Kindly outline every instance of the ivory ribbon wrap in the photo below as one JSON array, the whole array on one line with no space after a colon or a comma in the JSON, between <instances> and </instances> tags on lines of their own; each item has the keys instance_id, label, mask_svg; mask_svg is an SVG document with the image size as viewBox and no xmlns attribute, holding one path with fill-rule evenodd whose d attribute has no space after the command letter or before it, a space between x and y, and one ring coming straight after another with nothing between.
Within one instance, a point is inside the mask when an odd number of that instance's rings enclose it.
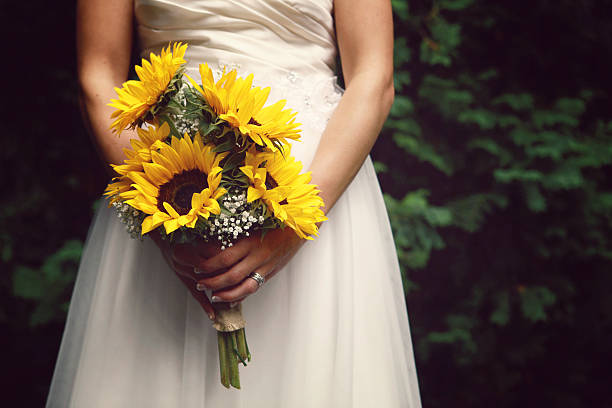
<instances>
[{"instance_id":1,"label":"ivory ribbon wrap","mask_svg":"<svg viewBox=\"0 0 612 408\"><path fill-rule=\"evenodd\" d=\"M215 320L213 323L213 327L218 331L225 332L229 332L238 330L244 328L246 323L241 310L242 308L241 303L232 308L230 308L228 303L221 303L215 306L216 315Z\"/></svg>"}]
</instances>

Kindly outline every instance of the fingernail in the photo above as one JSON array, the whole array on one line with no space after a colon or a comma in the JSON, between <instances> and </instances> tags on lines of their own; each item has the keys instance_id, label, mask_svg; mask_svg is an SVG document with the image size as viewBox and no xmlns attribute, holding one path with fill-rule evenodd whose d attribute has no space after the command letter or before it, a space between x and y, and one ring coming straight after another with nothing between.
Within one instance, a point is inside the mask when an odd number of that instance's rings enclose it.
<instances>
[{"instance_id":1,"label":"fingernail","mask_svg":"<svg viewBox=\"0 0 612 408\"><path fill-rule=\"evenodd\" d=\"M212 296L211 301L212 302L220 302L223 300L220 297L216 296Z\"/></svg>"},{"instance_id":2,"label":"fingernail","mask_svg":"<svg viewBox=\"0 0 612 408\"><path fill-rule=\"evenodd\" d=\"M196 289L199 291L204 291L206 289L205 285L201 283L197 283L196 285Z\"/></svg>"},{"instance_id":3,"label":"fingernail","mask_svg":"<svg viewBox=\"0 0 612 408\"><path fill-rule=\"evenodd\" d=\"M215 317L212 313L209 313L208 316L211 321L214 321Z\"/></svg>"},{"instance_id":4,"label":"fingernail","mask_svg":"<svg viewBox=\"0 0 612 408\"><path fill-rule=\"evenodd\" d=\"M237 300L236 302L232 302L229 304L230 308L232 308L238 305L239 303Z\"/></svg>"}]
</instances>

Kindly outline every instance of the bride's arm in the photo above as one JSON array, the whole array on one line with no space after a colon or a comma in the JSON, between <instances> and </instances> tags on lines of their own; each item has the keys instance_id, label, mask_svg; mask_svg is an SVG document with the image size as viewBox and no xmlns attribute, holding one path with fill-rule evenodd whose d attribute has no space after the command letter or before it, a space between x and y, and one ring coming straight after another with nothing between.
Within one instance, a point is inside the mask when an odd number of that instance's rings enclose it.
<instances>
[{"instance_id":1,"label":"bride's arm","mask_svg":"<svg viewBox=\"0 0 612 408\"><path fill-rule=\"evenodd\" d=\"M390 110L394 98L393 77L393 33L391 5L389 0L335 0L334 4L337 35L346 89L324 132L310 168L313 183L319 185L328 213L359 170L372 147ZM218 301L233 301L241 299L257 290L257 283L252 279L245 279L249 273L255 271L268 278L278 271L293 255L302 243L289 228L268 233L262 242L257 236L242 240L232 247L199 265L201 269L209 273L228 268L227 272L200 281L201 286L213 289Z\"/></svg>"},{"instance_id":2,"label":"bride's arm","mask_svg":"<svg viewBox=\"0 0 612 408\"><path fill-rule=\"evenodd\" d=\"M132 45L132 31L133 5L131 1L121 0L79 0L77 4L77 69L81 94L80 98L84 119L104 160L108 163L121 163L125 157L121 148L129 146L129 139L136 136L133 131L126 131L119 137L110 130L110 118L113 108L107 106L111 99L117 97L113 88L122 84L128 78Z\"/></svg>"},{"instance_id":3,"label":"bride's arm","mask_svg":"<svg viewBox=\"0 0 612 408\"><path fill-rule=\"evenodd\" d=\"M328 212L352 180L368 155L376 139L389 112L394 99L393 74L393 31L390 0L336 0L334 3L337 37L346 89L323 134L311 166L313 184L319 185Z\"/></svg>"}]
</instances>

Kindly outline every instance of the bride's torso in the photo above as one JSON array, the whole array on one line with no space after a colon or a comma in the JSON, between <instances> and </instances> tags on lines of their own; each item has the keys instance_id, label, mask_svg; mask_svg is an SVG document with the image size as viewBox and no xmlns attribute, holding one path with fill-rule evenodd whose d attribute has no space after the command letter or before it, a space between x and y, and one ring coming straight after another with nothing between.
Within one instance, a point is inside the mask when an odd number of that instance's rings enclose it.
<instances>
[{"instance_id":1,"label":"bride's torso","mask_svg":"<svg viewBox=\"0 0 612 408\"><path fill-rule=\"evenodd\" d=\"M336 60L336 46L332 13L333 0L136 0L134 9L141 52L145 55L158 50L172 41L181 41L189 43L187 58L190 62L188 68L196 68L198 62L234 64L256 70L273 69L286 73L293 72L300 75L334 76Z\"/></svg>"},{"instance_id":2,"label":"bride's torso","mask_svg":"<svg viewBox=\"0 0 612 408\"><path fill-rule=\"evenodd\" d=\"M140 51L143 57L148 57L150 52L157 52L171 42L181 41L188 44L186 72L194 78L199 78L197 68L200 63L208 63L219 76L223 68L236 69L240 75L254 74L254 85L271 87L269 102L285 98L288 107L298 111L298 121L304 124L302 139L311 143L297 143L293 151L307 166L312 157L318 138L341 95L341 91L336 84L336 62L337 52L332 11L334 0L135 0L134 10Z\"/></svg>"}]
</instances>

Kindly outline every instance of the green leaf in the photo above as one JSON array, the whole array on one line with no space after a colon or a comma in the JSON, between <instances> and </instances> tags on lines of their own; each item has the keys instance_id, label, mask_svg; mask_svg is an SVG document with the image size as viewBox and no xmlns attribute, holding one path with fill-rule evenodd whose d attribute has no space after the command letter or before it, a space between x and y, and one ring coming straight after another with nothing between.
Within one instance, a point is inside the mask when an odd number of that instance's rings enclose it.
<instances>
[{"instance_id":1,"label":"green leaf","mask_svg":"<svg viewBox=\"0 0 612 408\"><path fill-rule=\"evenodd\" d=\"M431 226L447 226L451 224L452 220L452 215L451 211L447 208L441 207L430 207L427 212L424 213L424 217Z\"/></svg>"},{"instance_id":2,"label":"green leaf","mask_svg":"<svg viewBox=\"0 0 612 408\"><path fill-rule=\"evenodd\" d=\"M507 93L509 94L504 94L492 100L492 104L495 105L503 104L508 106L517 111L521 111L532 110L534 106L533 95L525 93L515 94Z\"/></svg>"},{"instance_id":3,"label":"green leaf","mask_svg":"<svg viewBox=\"0 0 612 408\"><path fill-rule=\"evenodd\" d=\"M434 39L441 44L442 52L452 53L461 43L461 24L450 23L439 15L434 21L430 28Z\"/></svg>"},{"instance_id":4,"label":"green leaf","mask_svg":"<svg viewBox=\"0 0 612 408\"><path fill-rule=\"evenodd\" d=\"M437 108L444 117L449 118L453 118L461 112L469 109L469 105L473 102L474 98L470 91L458 88L456 81L446 79L431 75L426 75L419 90L419 96L430 103Z\"/></svg>"},{"instance_id":5,"label":"green leaf","mask_svg":"<svg viewBox=\"0 0 612 408\"><path fill-rule=\"evenodd\" d=\"M555 104L555 108L560 111L567 114L572 116L577 117L583 114L586 108L585 102L581 99L571 98L560 98Z\"/></svg>"},{"instance_id":6,"label":"green leaf","mask_svg":"<svg viewBox=\"0 0 612 408\"><path fill-rule=\"evenodd\" d=\"M424 142L419 138L399 133L394 133L393 139L397 145L420 160L427 162L434 166L437 169L447 175L452 174L453 170L451 165L446 158L435 151L433 146Z\"/></svg>"},{"instance_id":7,"label":"green leaf","mask_svg":"<svg viewBox=\"0 0 612 408\"><path fill-rule=\"evenodd\" d=\"M539 213L545 211L547 208L547 203L545 198L541 192L539 186L535 183L528 182L523 184L523 188L525 193L525 197L527 206L532 212Z\"/></svg>"},{"instance_id":8,"label":"green leaf","mask_svg":"<svg viewBox=\"0 0 612 408\"><path fill-rule=\"evenodd\" d=\"M452 62L451 56L444 54L437 50L433 50L430 45L426 42L422 42L420 50L420 57L421 61L425 62L431 65L441 65L445 67L449 67Z\"/></svg>"},{"instance_id":9,"label":"green leaf","mask_svg":"<svg viewBox=\"0 0 612 408\"><path fill-rule=\"evenodd\" d=\"M45 289L45 283L39 271L23 266L17 266L13 274L13 294L21 298L34 300L39 299L43 296Z\"/></svg>"},{"instance_id":10,"label":"green leaf","mask_svg":"<svg viewBox=\"0 0 612 408\"><path fill-rule=\"evenodd\" d=\"M460 113L458 117L458 121L462 123L474 123L478 125L481 129L485 130L489 130L495 127L497 123L496 116L493 112L483 109L475 109L471 110L467 110Z\"/></svg>"},{"instance_id":11,"label":"green leaf","mask_svg":"<svg viewBox=\"0 0 612 408\"><path fill-rule=\"evenodd\" d=\"M398 37L394 43L394 67L400 67L404 64L410 62L411 58L411 50L407 44L405 37Z\"/></svg>"},{"instance_id":12,"label":"green leaf","mask_svg":"<svg viewBox=\"0 0 612 408\"><path fill-rule=\"evenodd\" d=\"M398 116L402 117L413 113L414 109L414 106L410 98L403 96L395 96L394 102L391 108L390 114L393 116Z\"/></svg>"},{"instance_id":13,"label":"green leaf","mask_svg":"<svg viewBox=\"0 0 612 408\"><path fill-rule=\"evenodd\" d=\"M427 265L430 258L431 251L428 249L414 249L409 251L405 252L404 256L400 257L402 262L411 269L422 269Z\"/></svg>"},{"instance_id":14,"label":"green leaf","mask_svg":"<svg viewBox=\"0 0 612 408\"><path fill-rule=\"evenodd\" d=\"M407 0L392 0L391 2L393 13L396 16L405 21L408 19L409 15L409 9Z\"/></svg>"},{"instance_id":15,"label":"green leaf","mask_svg":"<svg viewBox=\"0 0 612 408\"><path fill-rule=\"evenodd\" d=\"M401 131L401 133L406 133L412 136L420 136L422 132L421 133L421 128L419 124L415 120L411 118L404 118L400 120L394 119L388 119L385 123L385 128L395 129Z\"/></svg>"},{"instance_id":16,"label":"green leaf","mask_svg":"<svg viewBox=\"0 0 612 408\"><path fill-rule=\"evenodd\" d=\"M439 4L440 9L444 9L456 11L465 9L472 5L474 2L474 0L440 0L438 4Z\"/></svg>"},{"instance_id":17,"label":"green leaf","mask_svg":"<svg viewBox=\"0 0 612 408\"><path fill-rule=\"evenodd\" d=\"M378 161L374 161L373 163L376 173L379 174L384 173L388 171L388 166L383 162Z\"/></svg>"},{"instance_id":18,"label":"green leaf","mask_svg":"<svg viewBox=\"0 0 612 408\"><path fill-rule=\"evenodd\" d=\"M469 150L474 149L481 149L499 158L500 164L502 166L509 164L513 159L512 153L498 144L498 143L491 139L487 138L474 138L468 142L467 147Z\"/></svg>"},{"instance_id":19,"label":"green leaf","mask_svg":"<svg viewBox=\"0 0 612 408\"><path fill-rule=\"evenodd\" d=\"M223 142L215 147L212 152L223 152L230 151L233 147L235 145L235 141L233 139L229 138Z\"/></svg>"},{"instance_id":20,"label":"green leaf","mask_svg":"<svg viewBox=\"0 0 612 408\"><path fill-rule=\"evenodd\" d=\"M453 58L456 54L457 49L461 41L461 25L448 22L438 14L429 27L433 38L425 37L421 43L420 52L420 60L425 63L431 65L442 65L446 67L450 66Z\"/></svg>"},{"instance_id":21,"label":"green leaf","mask_svg":"<svg viewBox=\"0 0 612 408\"><path fill-rule=\"evenodd\" d=\"M515 129L510 132L510 136L514 143L519 146L525 146L533 143L538 140L535 132L533 132L524 127L520 127Z\"/></svg>"},{"instance_id":22,"label":"green leaf","mask_svg":"<svg viewBox=\"0 0 612 408\"><path fill-rule=\"evenodd\" d=\"M542 185L547 188L553 190L566 189L572 189L577 188L583 185L584 179L579 168L567 166L568 165L562 165L554 171L546 176L542 181Z\"/></svg>"},{"instance_id":23,"label":"green leaf","mask_svg":"<svg viewBox=\"0 0 612 408\"><path fill-rule=\"evenodd\" d=\"M438 207L429 205L426 198L429 193L425 188L408 193L400 202L389 195L385 195L385 201L390 217L398 254L402 264L411 269L423 268L427 263L432 250L444 248L445 244L436 228L443 226L450 225L452 218L449 210L443 207Z\"/></svg>"},{"instance_id":24,"label":"green leaf","mask_svg":"<svg viewBox=\"0 0 612 408\"><path fill-rule=\"evenodd\" d=\"M496 68L492 68L481 72L477 75L477 79L480 81L486 81L500 77L499 76L499 72Z\"/></svg>"},{"instance_id":25,"label":"green leaf","mask_svg":"<svg viewBox=\"0 0 612 408\"><path fill-rule=\"evenodd\" d=\"M514 181L539 181L543 179L544 175L540 172L536 170L529 170L520 168L516 168L504 169L496 169L493 174L496 180L503 183L508 183Z\"/></svg>"},{"instance_id":26,"label":"green leaf","mask_svg":"<svg viewBox=\"0 0 612 408\"><path fill-rule=\"evenodd\" d=\"M396 71L394 74L394 86L396 90L396 91L400 92L404 90L407 86L411 84L411 77L410 72L406 71Z\"/></svg>"},{"instance_id":27,"label":"green leaf","mask_svg":"<svg viewBox=\"0 0 612 408\"><path fill-rule=\"evenodd\" d=\"M499 326L505 326L508 324L510 317L510 306L509 295L507 291L504 291L497 295L497 303L495 308L491 314L489 320L493 323Z\"/></svg>"},{"instance_id":28,"label":"green leaf","mask_svg":"<svg viewBox=\"0 0 612 408\"><path fill-rule=\"evenodd\" d=\"M67 240L61 248L47 258L39 270L23 266L17 266L13 274L13 292L15 296L34 301L36 305L29 319L31 326L35 326L64 318L65 314L61 309L62 304L61 300L73 283L82 251L82 242L75 240Z\"/></svg>"},{"instance_id":29,"label":"green leaf","mask_svg":"<svg viewBox=\"0 0 612 408\"><path fill-rule=\"evenodd\" d=\"M531 286L523 289L520 293L521 309L524 317L533 322L542 321L546 321L547 317L546 308L552 305L556 302L556 296L549 288L542 286Z\"/></svg>"},{"instance_id":30,"label":"green leaf","mask_svg":"<svg viewBox=\"0 0 612 408\"><path fill-rule=\"evenodd\" d=\"M518 117L513 115L498 115L497 118L498 125L502 128L514 127L518 126L522 124L522 120Z\"/></svg>"},{"instance_id":31,"label":"green leaf","mask_svg":"<svg viewBox=\"0 0 612 408\"><path fill-rule=\"evenodd\" d=\"M450 211L452 215L452 225L456 226L469 232L475 232L483 225L486 220L486 215L494 211L495 208L505 208L508 204L508 198L502 195L493 193L479 193L452 200L447 203L447 207Z\"/></svg>"},{"instance_id":32,"label":"green leaf","mask_svg":"<svg viewBox=\"0 0 612 408\"><path fill-rule=\"evenodd\" d=\"M475 319L464 315L451 314L447 318L447 323L449 330L442 332L430 332L427 336L427 340L432 343L454 344L458 344L462 347L463 351L471 354L477 352L478 348L472 336L471 330L472 330L475 324Z\"/></svg>"},{"instance_id":33,"label":"green leaf","mask_svg":"<svg viewBox=\"0 0 612 408\"><path fill-rule=\"evenodd\" d=\"M578 126L579 122L574 116L566 113L556 111L548 110L535 110L532 115L532 120L536 128L541 129L548 126L565 125L570 127L574 127Z\"/></svg>"},{"instance_id":34,"label":"green leaf","mask_svg":"<svg viewBox=\"0 0 612 408\"><path fill-rule=\"evenodd\" d=\"M83 246L82 242L75 240L70 240L65 242L63 246L59 250L46 260L42 267L42 271L45 275L45 279L49 282L54 282L60 280L64 280L65 274L64 268L66 262L70 262L75 268L78 263L82 254ZM70 281L73 276L69 276Z\"/></svg>"}]
</instances>

